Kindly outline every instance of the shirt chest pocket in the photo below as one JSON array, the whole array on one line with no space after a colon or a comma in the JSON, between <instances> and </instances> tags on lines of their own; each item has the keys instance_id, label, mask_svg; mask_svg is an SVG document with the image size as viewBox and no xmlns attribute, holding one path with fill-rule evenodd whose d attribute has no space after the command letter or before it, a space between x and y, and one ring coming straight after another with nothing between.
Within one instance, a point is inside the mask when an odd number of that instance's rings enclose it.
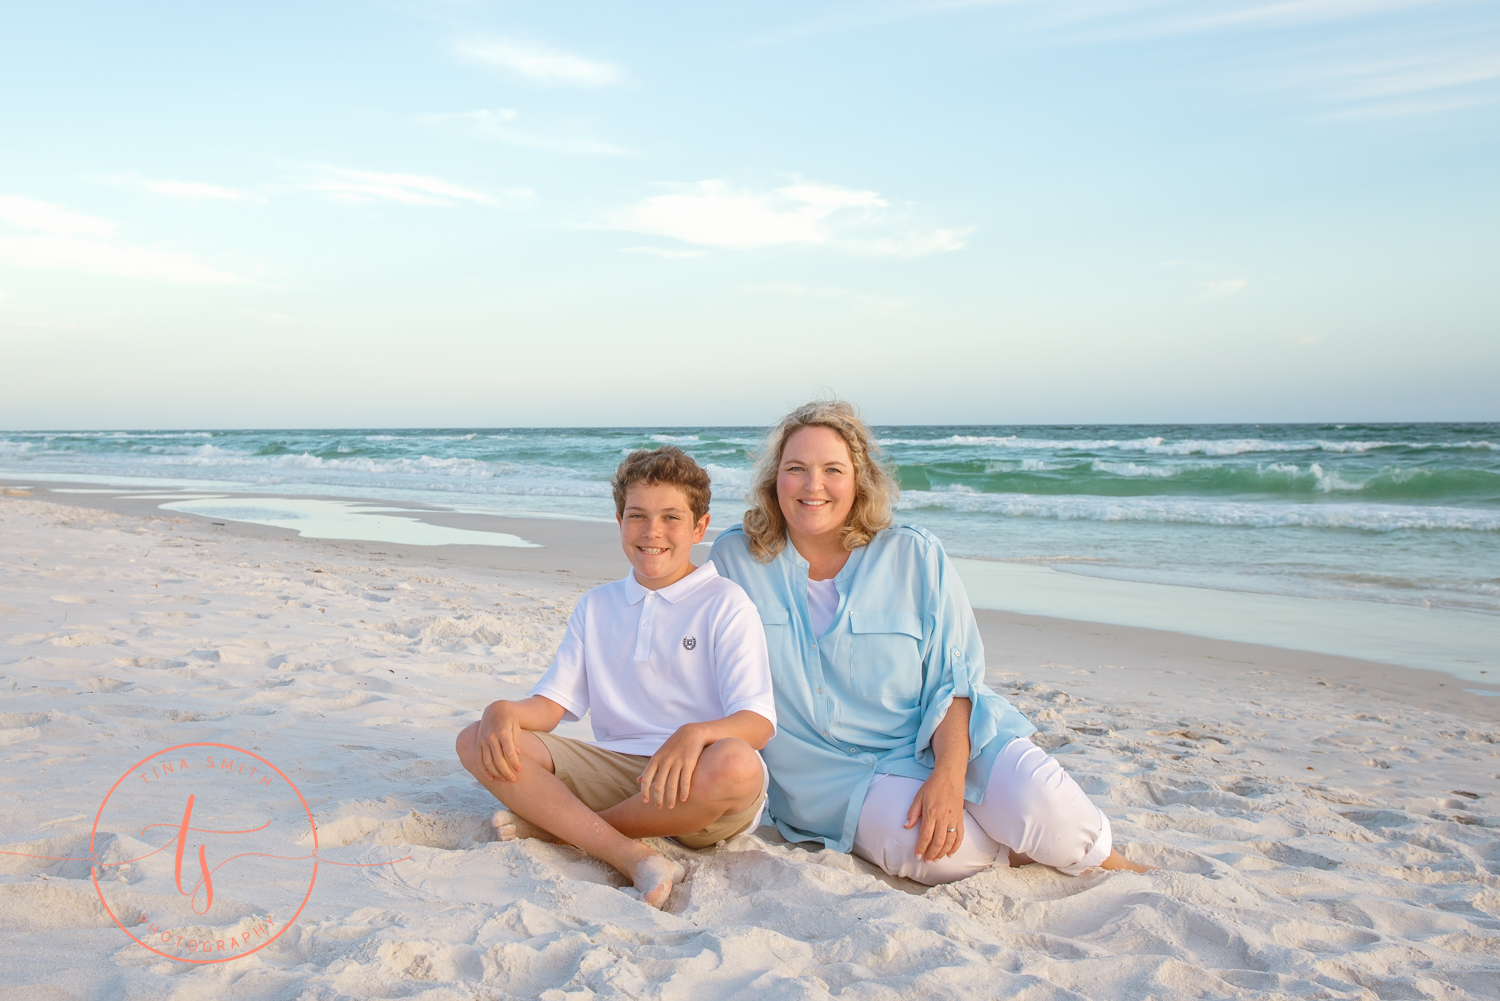
<instances>
[{"instance_id":1,"label":"shirt chest pocket","mask_svg":"<svg viewBox=\"0 0 1500 1001\"><path fill-rule=\"evenodd\" d=\"M757 610L764 627L785 627L789 621L789 610L783 606L765 603L757 603Z\"/></svg>"},{"instance_id":2,"label":"shirt chest pocket","mask_svg":"<svg viewBox=\"0 0 1500 1001\"><path fill-rule=\"evenodd\" d=\"M782 649L790 633L789 624L790 619L788 609L781 605L757 602L757 610L764 628L768 647L771 652L773 666L777 660L777 655Z\"/></svg>"},{"instance_id":3,"label":"shirt chest pocket","mask_svg":"<svg viewBox=\"0 0 1500 1001\"><path fill-rule=\"evenodd\" d=\"M913 704L919 698L924 680L920 649L922 635L920 621L914 612L905 611L852 609L850 613L852 640L849 668L850 690L854 695L900 700Z\"/></svg>"}]
</instances>

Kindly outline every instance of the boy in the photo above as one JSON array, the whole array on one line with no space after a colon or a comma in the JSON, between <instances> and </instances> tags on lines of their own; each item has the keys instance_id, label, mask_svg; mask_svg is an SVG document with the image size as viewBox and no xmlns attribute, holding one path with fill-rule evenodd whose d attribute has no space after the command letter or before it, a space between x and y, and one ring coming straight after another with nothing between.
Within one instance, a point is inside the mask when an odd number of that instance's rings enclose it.
<instances>
[{"instance_id":1,"label":"boy","mask_svg":"<svg viewBox=\"0 0 1500 1001\"><path fill-rule=\"evenodd\" d=\"M671 836L689 848L702 848L751 829L757 822L765 799L765 771L757 752L773 736L775 716L765 636L756 607L738 585L718 575L711 561L698 568L690 562L692 545L702 541L709 523L710 477L684 451L669 447L632 452L618 468L612 483L622 544L633 573L585 593L572 614L554 661L526 700L493 702L456 740L457 756L480 783L507 807L493 818L501 840L535 836L569 843L612 865L631 879L642 900L660 908L685 872L636 838ZM596 743L590 744L550 733L562 719L577 720L590 711Z\"/></svg>"}]
</instances>

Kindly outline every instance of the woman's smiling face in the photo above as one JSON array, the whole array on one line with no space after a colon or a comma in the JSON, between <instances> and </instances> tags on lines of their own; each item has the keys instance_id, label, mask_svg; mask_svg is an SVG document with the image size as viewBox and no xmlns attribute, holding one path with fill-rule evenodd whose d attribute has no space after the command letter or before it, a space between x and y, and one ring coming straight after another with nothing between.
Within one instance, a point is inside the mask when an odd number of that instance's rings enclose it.
<instances>
[{"instance_id":1,"label":"woman's smiling face","mask_svg":"<svg viewBox=\"0 0 1500 1001\"><path fill-rule=\"evenodd\" d=\"M799 429L788 438L783 449L777 477L778 502L795 545L799 537L810 541L815 538L837 536L848 521L856 496L854 465L848 448L841 436L826 427L812 426Z\"/></svg>"}]
</instances>

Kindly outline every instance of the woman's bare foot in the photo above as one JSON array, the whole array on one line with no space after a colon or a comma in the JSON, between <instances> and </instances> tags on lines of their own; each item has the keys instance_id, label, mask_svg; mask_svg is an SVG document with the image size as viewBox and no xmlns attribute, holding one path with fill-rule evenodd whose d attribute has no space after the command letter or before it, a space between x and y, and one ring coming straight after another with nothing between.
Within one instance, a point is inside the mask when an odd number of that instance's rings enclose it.
<instances>
[{"instance_id":1,"label":"woman's bare foot","mask_svg":"<svg viewBox=\"0 0 1500 1001\"><path fill-rule=\"evenodd\" d=\"M1124 856L1117 850L1112 849L1110 856L1100 866L1107 870L1127 870L1138 873L1150 872L1155 867L1133 862Z\"/></svg>"},{"instance_id":2,"label":"woman's bare foot","mask_svg":"<svg viewBox=\"0 0 1500 1001\"><path fill-rule=\"evenodd\" d=\"M641 860L630 875L642 901L653 907L660 909L666 902L674 885L685 879L685 871L681 865L654 852L650 857Z\"/></svg>"},{"instance_id":3,"label":"woman's bare foot","mask_svg":"<svg viewBox=\"0 0 1500 1001\"><path fill-rule=\"evenodd\" d=\"M558 839L550 833L507 809L502 808L492 815L491 822L500 841L507 841L525 839L534 839L558 844Z\"/></svg>"}]
</instances>

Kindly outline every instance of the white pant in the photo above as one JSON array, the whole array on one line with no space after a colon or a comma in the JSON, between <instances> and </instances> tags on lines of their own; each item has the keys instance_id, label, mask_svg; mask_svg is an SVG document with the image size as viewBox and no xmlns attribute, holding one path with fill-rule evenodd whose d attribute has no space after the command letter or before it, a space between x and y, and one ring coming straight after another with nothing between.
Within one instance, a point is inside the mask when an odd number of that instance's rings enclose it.
<instances>
[{"instance_id":1,"label":"white pant","mask_svg":"<svg viewBox=\"0 0 1500 1001\"><path fill-rule=\"evenodd\" d=\"M914 854L921 822L909 829L904 828L908 811L923 782L896 775L877 775L867 791L854 838L853 852L892 874L930 885L958 881L991 866L1005 847L1072 876L1107 860L1113 847L1109 821L1054 759L1024 737L1011 740L996 758L981 805L965 801L963 843L954 855L929 863Z\"/></svg>"}]
</instances>

